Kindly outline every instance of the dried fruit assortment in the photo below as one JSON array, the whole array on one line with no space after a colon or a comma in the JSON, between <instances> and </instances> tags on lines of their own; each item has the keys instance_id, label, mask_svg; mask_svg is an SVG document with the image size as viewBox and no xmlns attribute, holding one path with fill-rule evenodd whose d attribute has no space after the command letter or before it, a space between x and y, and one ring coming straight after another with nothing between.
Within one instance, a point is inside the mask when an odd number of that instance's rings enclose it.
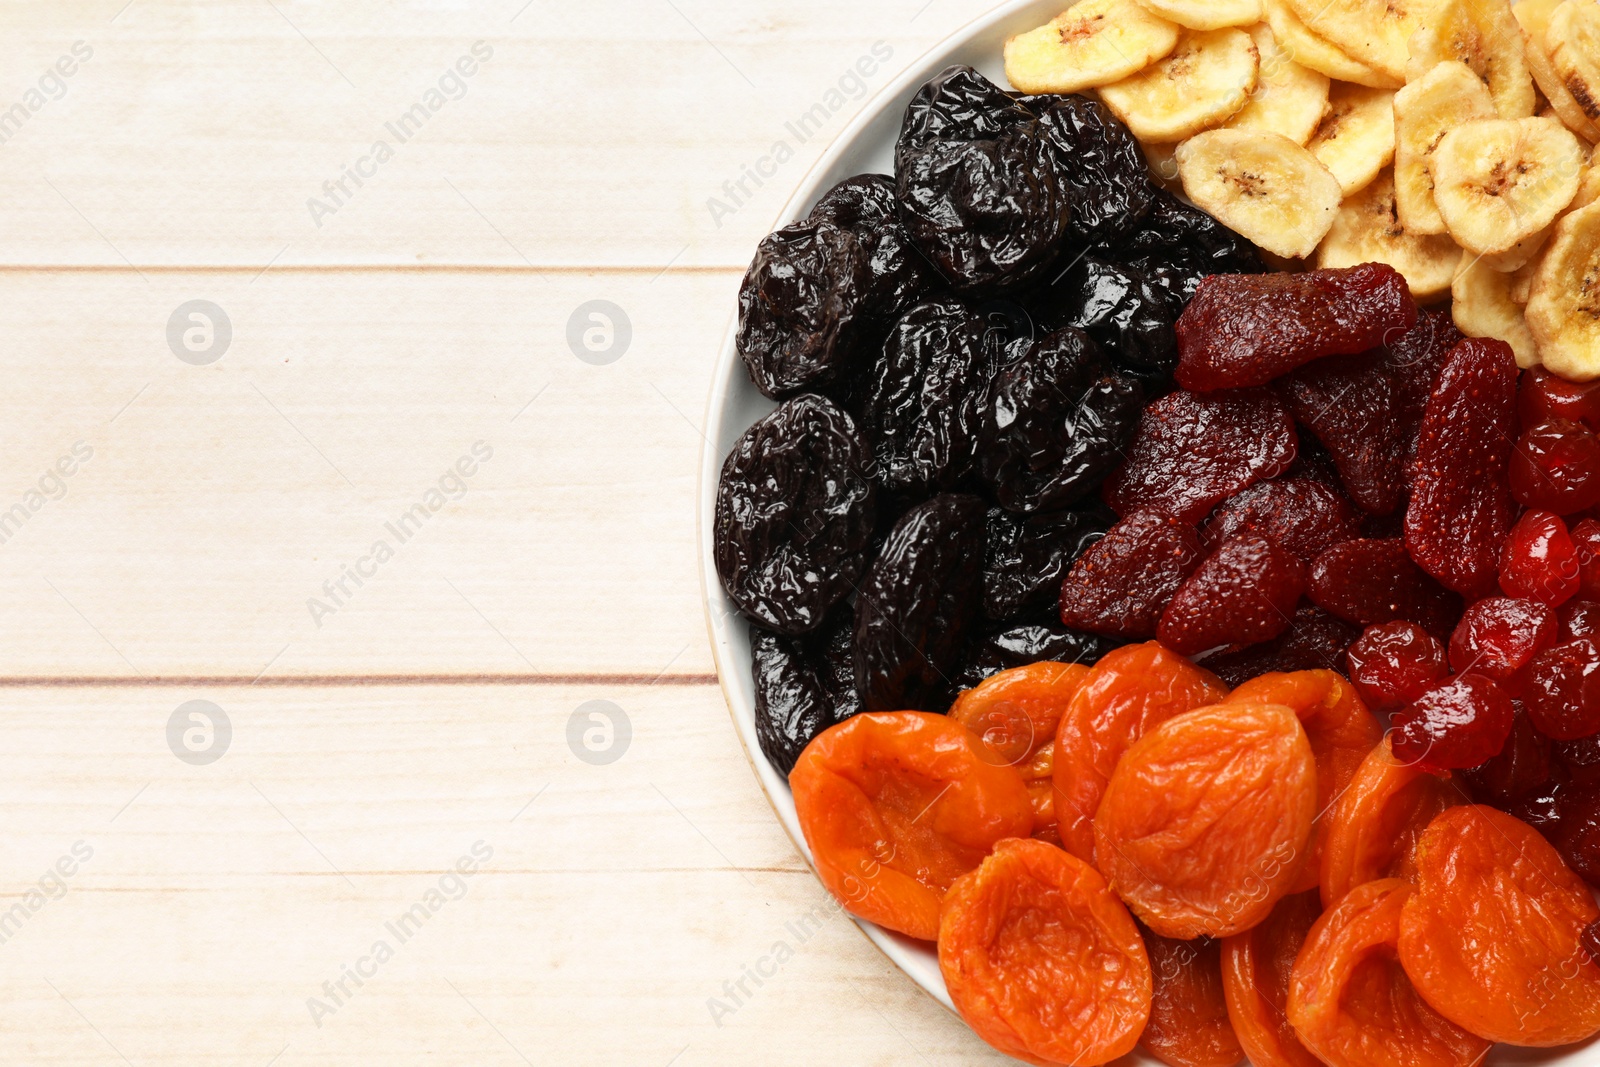
<instances>
[{"instance_id":1,"label":"dried fruit assortment","mask_svg":"<svg viewBox=\"0 0 1600 1067\"><path fill-rule=\"evenodd\" d=\"M950 999L979 1036L1022 1061L1090 1067L1142 1048L1173 1067L1476 1066L1494 1042L1545 1048L1600 1034L1600 382L1600 333L1589 287L1600 270L1600 175L1586 165L1600 110L1600 8L1588 0L1189 0L1086 0L1006 47L1010 93L969 67L952 67L924 86L907 109L891 175L853 177L827 192L807 219L764 240L741 290L737 346L754 386L778 405L737 440L717 486L714 561L730 601L750 623L757 738L770 764L788 777L799 822L822 882L853 914L936 947Z\"/></svg>"}]
</instances>

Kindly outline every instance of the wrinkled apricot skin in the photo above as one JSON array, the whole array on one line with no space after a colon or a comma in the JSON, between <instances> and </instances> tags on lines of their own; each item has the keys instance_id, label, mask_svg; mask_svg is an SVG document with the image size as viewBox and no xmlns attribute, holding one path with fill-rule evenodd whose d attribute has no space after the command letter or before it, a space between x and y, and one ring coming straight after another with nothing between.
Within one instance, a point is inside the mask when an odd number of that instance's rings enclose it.
<instances>
[{"instance_id":1,"label":"wrinkled apricot skin","mask_svg":"<svg viewBox=\"0 0 1600 1067\"><path fill-rule=\"evenodd\" d=\"M1062 717L1057 731L1053 772L1055 812L1062 846L1086 862L1094 862L1093 821L1106 787L1120 758L1144 733L1172 717L1225 699L1228 690L1217 678L1155 642L1115 649L1093 668Z\"/></svg>"},{"instance_id":2,"label":"wrinkled apricot skin","mask_svg":"<svg viewBox=\"0 0 1600 1067\"><path fill-rule=\"evenodd\" d=\"M1028 788L1035 813L1033 835L1054 842L1060 840L1055 823L1053 789L1053 751L1060 718L1090 672L1088 666L1041 662L995 674L974 688L961 693L950 710L950 717L966 726L977 739L989 762L1016 767Z\"/></svg>"},{"instance_id":3,"label":"wrinkled apricot skin","mask_svg":"<svg viewBox=\"0 0 1600 1067\"><path fill-rule=\"evenodd\" d=\"M1414 871L1414 851L1421 834L1439 813L1465 800L1449 778L1442 779L1395 758L1386 737L1368 753L1358 770L1324 818L1320 872L1321 899L1327 908L1336 905L1348 892L1365 883L1389 877L1410 878Z\"/></svg>"},{"instance_id":4,"label":"wrinkled apricot skin","mask_svg":"<svg viewBox=\"0 0 1600 1067\"><path fill-rule=\"evenodd\" d=\"M1490 1043L1454 1025L1431 1009L1415 991L1400 964L1395 950L1403 907L1412 887L1401 880L1378 880L1356 888L1314 924L1292 970L1287 1015L1302 1044L1331 1067L1474 1067L1489 1050Z\"/></svg>"},{"instance_id":5,"label":"wrinkled apricot skin","mask_svg":"<svg viewBox=\"0 0 1600 1067\"><path fill-rule=\"evenodd\" d=\"M955 1007L974 1031L997 1049L1033 1064L1093 1067L1132 1051L1151 1013L1152 977L1143 941L1131 917L1094 868L1056 847L1030 839L1001 841L981 865L955 882L947 896L938 930L939 965Z\"/></svg>"},{"instance_id":6,"label":"wrinkled apricot skin","mask_svg":"<svg viewBox=\"0 0 1600 1067\"><path fill-rule=\"evenodd\" d=\"M946 716L915 712L860 714L822 733L805 748L790 778L798 819L823 885L853 914L912 937L931 941L938 932L940 902L952 881L978 865L1000 839L1029 836L1034 815L1023 779L1013 767L990 763L967 728Z\"/></svg>"},{"instance_id":7,"label":"wrinkled apricot skin","mask_svg":"<svg viewBox=\"0 0 1600 1067\"><path fill-rule=\"evenodd\" d=\"M1222 965L1225 999L1236 1036L1254 1067L1322 1067L1321 1061L1304 1048L1288 1021L1286 1013L1292 969L1320 910L1315 893L1302 893L1283 899L1264 922L1250 930L1222 941Z\"/></svg>"},{"instance_id":8,"label":"wrinkled apricot skin","mask_svg":"<svg viewBox=\"0 0 1600 1067\"><path fill-rule=\"evenodd\" d=\"M1465 805L1449 809L1433 820L1418 843L1416 889L1402 909L1398 956L1413 985L1436 1012L1488 1040L1544 1048L1581 1041L1600 1031L1600 965L1589 959L1579 942L1586 926L1600 917L1600 909L1586 885L1563 863L1556 849L1527 824L1487 806Z\"/></svg>"},{"instance_id":9,"label":"wrinkled apricot skin","mask_svg":"<svg viewBox=\"0 0 1600 1067\"><path fill-rule=\"evenodd\" d=\"M1141 1039L1142 1047L1171 1067L1232 1067L1243 1059L1244 1054L1228 1016L1221 971L1221 946L1217 940L1176 941L1145 930L1144 939L1152 974L1152 1000L1150 1018Z\"/></svg>"},{"instance_id":10,"label":"wrinkled apricot skin","mask_svg":"<svg viewBox=\"0 0 1600 1067\"><path fill-rule=\"evenodd\" d=\"M1303 892L1318 887L1325 834L1324 823L1334 802L1343 794L1370 751L1383 737L1383 728L1350 683L1333 671L1316 670L1267 674L1244 684L1232 693L1226 703L1252 703L1275 704L1291 708L1299 718L1308 735L1316 763L1318 788L1317 827L1299 878L1291 892Z\"/></svg>"},{"instance_id":11,"label":"wrinkled apricot skin","mask_svg":"<svg viewBox=\"0 0 1600 1067\"><path fill-rule=\"evenodd\" d=\"M1317 774L1309 739L1292 709L1277 705L1223 704L1176 716L1147 733L1123 756L1111 778L1094 823L1096 865L1138 918L1159 934L1183 940L1232 935L1261 922L1296 883L1310 840L1317 804Z\"/></svg>"}]
</instances>

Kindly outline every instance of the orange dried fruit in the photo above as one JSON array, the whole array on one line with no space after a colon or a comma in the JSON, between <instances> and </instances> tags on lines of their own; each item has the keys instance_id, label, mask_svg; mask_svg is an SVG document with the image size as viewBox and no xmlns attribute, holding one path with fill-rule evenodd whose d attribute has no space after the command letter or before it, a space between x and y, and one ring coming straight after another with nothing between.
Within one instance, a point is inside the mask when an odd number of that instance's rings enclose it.
<instances>
[{"instance_id":1,"label":"orange dried fruit","mask_svg":"<svg viewBox=\"0 0 1600 1067\"><path fill-rule=\"evenodd\" d=\"M1418 839L1432 820L1447 808L1464 801L1449 777L1441 778L1395 758L1387 737L1371 750L1324 820L1320 881L1322 903L1331 907L1355 887L1378 879L1397 877L1410 880L1414 872L1413 857Z\"/></svg>"},{"instance_id":2,"label":"orange dried fruit","mask_svg":"<svg viewBox=\"0 0 1600 1067\"><path fill-rule=\"evenodd\" d=\"M1162 935L1182 939L1235 934L1262 921L1295 884L1311 835L1317 802L1317 777L1310 742L1294 710L1280 705L1223 704L1179 715L1154 728L1130 748L1116 767L1094 820L1096 864L1125 903L1149 927Z\"/></svg>"},{"instance_id":3,"label":"orange dried fruit","mask_svg":"<svg viewBox=\"0 0 1600 1067\"><path fill-rule=\"evenodd\" d=\"M1057 731L1053 772L1055 813L1063 847L1085 861L1094 862L1093 821L1112 773L1124 753L1147 731L1172 717L1225 699L1228 690L1215 676L1155 642L1118 648L1101 659L1088 675L1062 717Z\"/></svg>"},{"instance_id":4,"label":"orange dried fruit","mask_svg":"<svg viewBox=\"0 0 1600 1067\"><path fill-rule=\"evenodd\" d=\"M1564 864L1556 849L1526 823L1486 806L1462 805L1443 812L1425 829L1416 851L1417 888L1405 904L1400 923L1399 957L1413 985L1436 1012L1490 1041L1544 1048L1580 1041L1600 1032L1600 965L1590 959L1579 941L1586 927L1600 917L1600 908L1585 883Z\"/></svg>"},{"instance_id":5,"label":"orange dried fruit","mask_svg":"<svg viewBox=\"0 0 1600 1067\"><path fill-rule=\"evenodd\" d=\"M1403 906L1413 890L1407 882L1391 879L1369 882L1353 890L1314 924L1291 972L1287 1015L1302 1045L1331 1067L1473 1067L1486 1055L1491 1043L1451 1023L1432 1009L1414 989L1398 959L1396 948Z\"/></svg>"},{"instance_id":6,"label":"orange dried fruit","mask_svg":"<svg viewBox=\"0 0 1600 1067\"><path fill-rule=\"evenodd\" d=\"M1001 841L981 865L955 882L946 898L938 930L938 961L954 1006L976 1033L1000 1051L1034 1064L1099 1065L1132 1051L1150 1014L1152 979L1143 941L1131 917L1092 866L1051 845L1030 839Z\"/></svg>"},{"instance_id":7,"label":"orange dried fruit","mask_svg":"<svg viewBox=\"0 0 1600 1067\"><path fill-rule=\"evenodd\" d=\"M1232 1067L1245 1056L1229 1019L1222 981L1220 941L1207 938L1190 941L1171 940L1146 929L1143 933L1152 976L1152 1001L1149 1021L1141 1038L1142 1047L1171 1067Z\"/></svg>"},{"instance_id":8,"label":"orange dried fruit","mask_svg":"<svg viewBox=\"0 0 1600 1067\"><path fill-rule=\"evenodd\" d=\"M1326 831L1325 824L1332 805L1343 794L1374 745L1383 739L1383 728L1351 684L1333 670L1310 670L1290 673L1268 673L1242 685L1230 695L1226 703L1262 703L1286 706L1295 711L1308 735L1316 763L1318 787L1317 827L1293 893L1317 888Z\"/></svg>"},{"instance_id":9,"label":"orange dried fruit","mask_svg":"<svg viewBox=\"0 0 1600 1067\"><path fill-rule=\"evenodd\" d=\"M1034 823L1027 789L1015 768L990 763L967 728L946 716L914 712L860 714L823 732L806 747L789 779L800 824L822 883L851 913L912 937L931 941L937 935L940 903L952 881L978 865L1000 839L1028 836Z\"/></svg>"},{"instance_id":10,"label":"orange dried fruit","mask_svg":"<svg viewBox=\"0 0 1600 1067\"><path fill-rule=\"evenodd\" d=\"M1286 1013L1292 969L1304 943L1321 910L1315 892L1298 894L1282 899L1264 922L1248 931L1221 941L1224 994L1235 1033L1253 1067L1322 1067L1321 1062L1302 1045L1288 1021Z\"/></svg>"}]
</instances>

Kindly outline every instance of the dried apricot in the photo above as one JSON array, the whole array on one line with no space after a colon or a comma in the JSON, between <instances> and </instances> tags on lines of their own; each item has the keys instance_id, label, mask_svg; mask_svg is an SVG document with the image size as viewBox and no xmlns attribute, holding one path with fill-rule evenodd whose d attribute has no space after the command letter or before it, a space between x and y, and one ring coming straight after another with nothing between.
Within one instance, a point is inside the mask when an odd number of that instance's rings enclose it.
<instances>
[{"instance_id":1,"label":"dried apricot","mask_svg":"<svg viewBox=\"0 0 1600 1067\"><path fill-rule=\"evenodd\" d=\"M1254 1067L1322 1067L1321 1061L1304 1048L1287 1019L1286 1012L1292 969L1311 928L1321 912L1315 893L1304 893L1284 898L1261 925L1221 941L1224 994L1236 1036Z\"/></svg>"},{"instance_id":2,"label":"dried apricot","mask_svg":"<svg viewBox=\"0 0 1600 1067\"><path fill-rule=\"evenodd\" d=\"M1128 907L1155 932L1181 939L1235 934L1260 922L1295 885L1309 844L1317 806L1316 768L1310 742L1293 709L1278 705L1224 704L1189 712L1156 726L1131 747L1116 766L1094 821L1096 864Z\"/></svg>"},{"instance_id":3,"label":"dried apricot","mask_svg":"<svg viewBox=\"0 0 1600 1067\"><path fill-rule=\"evenodd\" d=\"M1556 849L1527 824L1489 807L1471 805L1453 808L1436 817L1423 834L1417 852L1417 890L1405 904L1400 924L1399 954L1409 978L1431 1007L1447 1018L1489 1040L1543 1048L1583 1040L1600 1031L1600 965L1589 959L1579 943L1583 930L1600 916L1600 908L1583 882L1562 861Z\"/></svg>"},{"instance_id":4,"label":"dried apricot","mask_svg":"<svg viewBox=\"0 0 1600 1067\"><path fill-rule=\"evenodd\" d=\"M1041 662L995 674L974 688L959 695L949 716L967 727L977 739L987 761L1016 768L1027 784L1034 809L1034 835L1052 833L1055 822L1052 792L1053 746L1060 718L1091 671L1087 666Z\"/></svg>"},{"instance_id":5,"label":"dried apricot","mask_svg":"<svg viewBox=\"0 0 1600 1067\"><path fill-rule=\"evenodd\" d=\"M946 716L916 712L862 713L822 733L806 747L789 779L800 824L822 882L853 914L913 937L931 941L937 934L941 899L954 879L977 866L1000 839L1029 836L1034 817L1022 778L1013 767L993 765L966 727Z\"/></svg>"},{"instance_id":6,"label":"dried apricot","mask_svg":"<svg viewBox=\"0 0 1600 1067\"><path fill-rule=\"evenodd\" d=\"M1462 799L1448 777L1443 779L1394 757L1387 737L1370 751L1332 808L1325 816L1320 874L1321 900L1331 907L1353 889L1370 881L1411 875L1416 841L1436 815Z\"/></svg>"},{"instance_id":7,"label":"dried apricot","mask_svg":"<svg viewBox=\"0 0 1600 1067\"><path fill-rule=\"evenodd\" d=\"M1168 939L1147 929L1142 932L1152 974L1152 999L1150 1017L1140 1042L1145 1049L1171 1067L1233 1067L1245 1056L1229 1019L1222 983L1220 942L1209 938L1187 941Z\"/></svg>"},{"instance_id":8,"label":"dried apricot","mask_svg":"<svg viewBox=\"0 0 1600 1067\"><path fill-rule=\"evenodd\" d=\"M1418 995L1400 964L1396 951L1402 910L1412 891L1409 883L1392 879L1367 883L1348 894L1314 924L1293 968L1286 1013L1302 1044L1331 1067L1472 1067L1488 1052L1490 1044L1439 1015Z\"/></svg>"},{"instance_id":9,"label":"dried apricot","mask_svg":"<svg viewBox=\"0 0 1600 1067\"><path fill-rule=\"evenodd\" d=\"M1383 728L1348 681L1332 671L1314 670L1282 674L1269 674L1244 684L1228 698L1227 703L1273 704L1289 707L1299 718L1308 735L1316 763L1318 793L1317 826L1293 893L1318 888L1325 830L1322 825L1331 806L1342 795L1371 750L1383 737Z\"/></svg>"},{"instance_id":10,"label":"dried apricot","mask_svg":"<svg viewBox=\"0 0 1600 1067\"><path fill-rule=\"evenodd\" d=\"M978 1035L1001 1051L1035 1064L1099 1065L1132 1051L1150 1015L1152 978L1144 944L1132 919L1093 867L1053 846L1038 841L1002 840L978 868L958 879L949 891L938 927L939 966L956 1009Z\"/></svg>"},{"instance_id":11,"label":"dried apricot","mask_svg":"<svg viewBox=\"0 0 1600 1067\"><path fill-rule=\"evenodd\" d=\"M1091 671L1059 722L1054 755L1054 806L1063 848L1090 863L1094 858L1093 820L1113 771L1123 754L1148 730L1174 716L1223 700L1228 691L1215 677L1155 642L1119 648L1105 656Z\"/></svg>"}]
</instances>

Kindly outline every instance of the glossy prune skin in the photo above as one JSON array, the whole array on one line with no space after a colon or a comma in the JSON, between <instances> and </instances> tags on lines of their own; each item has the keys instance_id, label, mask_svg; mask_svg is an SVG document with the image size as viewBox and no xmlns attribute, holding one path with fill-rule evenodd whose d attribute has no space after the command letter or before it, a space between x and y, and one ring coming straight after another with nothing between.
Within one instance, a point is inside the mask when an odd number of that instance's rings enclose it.
<instances>
[{"instance_id":1,"label":"glossy prune skin","mask_svg":"<svg viewBox=\"0 0 1600 1067\"><path fill-rule=\"evenodd\" d=\"M945 494L913 507L894 527L862 583L857 597L854 647L855 676L864 711L917 710L946 712L952 683L963 650L981 610L985 504L976 496Z\"/></svg>"},{"instance_id":2,"label":"glossy prune skin","mask_svg":"<svg viewBox=\"0 0 1600 1067\"><path fill-rule=\"evenodd\" d=\"M853 232L868 255L871 282L865 294L869 314L885 328L935 286L936 274L912 245L901 222L893 177L871 173L850 178L834 186L814 207L809 217L811 222L828 223Z\"/></svg>"},{"instance_id":3,"label":"glossy prune skin","mask_svg":"<svg viewBox=\"0 0 1600 1067\"><path fill-rule=\"evenodd\" d=\"M807 744L824 730L860 711L860 699L856 692L852 658L853 612L841 607L820 630L795 638L751 627L752 670L755 696L755 723L761 749L773 767L786 776Z\"/></svg>"},{"instance_id":4,"label":"glossy prune skin","mask_svg":"<svg viewBox=\"0 0 1600 1067\"><path fill-rule=\"evenodd\" d=\"M1105 508L1090 508L1082 510L1043 512L1024 516L999 508L990 508L987 517L983 586L983 614L992 621L1010 620L1039 609L1048 610L1058 598L1062 580L1082 553L1108 530L1116 518Z\"/></svg>"},{"instance_id":5,"label":"glossy prune skin","mask_svg":"<svg viewBox=\"0 0 1600 1067\"><path fill-rule=\"evenodd\" d=\"M1082 245L1111 243L1131 232L1150 213L1155 201L1155 189L1150 180L1147 163L1136 138L1103 104L1080 95L1024 97L1021 102L1038 112L1043 130L1058 149L1059 158L1067 162L1062 173L1073 199L1072 233Z\"/></svg>"},{"instance_id":6,"label":"glossy prune skin","mask_svg":"<svg viewBox=\"0 0 1600 1067\"><path fill-rule=\"evenodd\" d=\"M1138 430L1144 396L1139 384L1115 374L1091 338L1084 331L1068 328L1044 337L996 376L978 459L978 473L1004 508L1025 512L1064 507L1089 495L1122 461L1124 452Z\"/></svg>"},{"instance_id":7,"label":"glossy prune skin","mask_svg":"<svg viewBox=\"0 0 1600 1067\"><path fill-rule=\"evenodd\" d=\"M1076 327L1088 333L1116 365L1167 375L1176 368L1178 359L1174 317L1164 293L1136 269L1089 256L1068 267L1034 300L1040 320L1045 329Z\"/></svg>"},{"instance_id":8,"label":"glossy prune skin","mask_svg":"<svg viewBox=\"0 0 1600 1067\"><path fill-rule=\"evenodd\" d=\"M994 291L1028 284L1055 261L1070 230L1073 195L1061 179L1062 164L1052 140L1035 113L969 67L951 67L925 85L908 107L896 152L897 193L903 222L914 244L954 288L964 292Z\"/></svg>"},{"instance_id":9,"label":"glossy prune skin","mask_svg":"<svg viewBox=\"0 0 1600 1067\"><path fill-rule=\"evenodd\" d=\"M868 474L871 456L853 420L829 400L811 394L789 400L747 429L724 463L717 493L714 532L714 559L725 590L746 618L766 628L790 635L808 632L821 625L830 609L851 593L870 562L869 551L876 520L876 490Z\"/></svg>"},{"instance_id":10,"label":"glossy prune skin","mask_svg":"<svg viewBox=\"0 0 1600 1067\"><path fill-rule=\"evenodd\" d=\"M1258 274L1265 269L1254 246L1203 211L1186 204L1165 190L1156 189L1151 211L1126 240L1115 242L1110 254L1143 273L1166 296L1175 318L1183 312L1204 278L1216 274Z\"/></svg>"},{"instance_id":11,"label":"glossy prune skin","mask_svg":"<svg viewBox=\"0 0 1600 1067\"><path fill-rule=\"evenodd\" d=\"M754 385L767 397L780 400L802 392L824 390L846 379L854 363L868 355L878 331L869 299L873 286L872 256L852 232L826 222L807 221L784 228L762 240L739 294L740 317L736 345Z\"/></svg>"},{"instance_id":12,"label":"glossy prune skin","mask_svg":"<svg viewBox=\"0 0 1600 1067\"><path fill-rule=\"evenodd\" d=\"M986 336L987 326L968 303L948 300L913 307L893 328L872 373L863 428L873 450L878 483L893 494L922 494L956 488L968 477L986 417L995 352Z\"/></svg>"},{"instance_id":13,"label":"glossy prune skin","mask_svg":"<svg viewBox=\"0 0 1600 1067\"><path fill-rule=\"evenodd\" d=\"M1016 625L975 639L968 647L965 658L954 679L955 690L971 689L986 679L1003 671L1045 661L1091 666L1116 646L1115 642L1099 636L1073 630L1052 621Z\"/></svg>"}]
</instances>

